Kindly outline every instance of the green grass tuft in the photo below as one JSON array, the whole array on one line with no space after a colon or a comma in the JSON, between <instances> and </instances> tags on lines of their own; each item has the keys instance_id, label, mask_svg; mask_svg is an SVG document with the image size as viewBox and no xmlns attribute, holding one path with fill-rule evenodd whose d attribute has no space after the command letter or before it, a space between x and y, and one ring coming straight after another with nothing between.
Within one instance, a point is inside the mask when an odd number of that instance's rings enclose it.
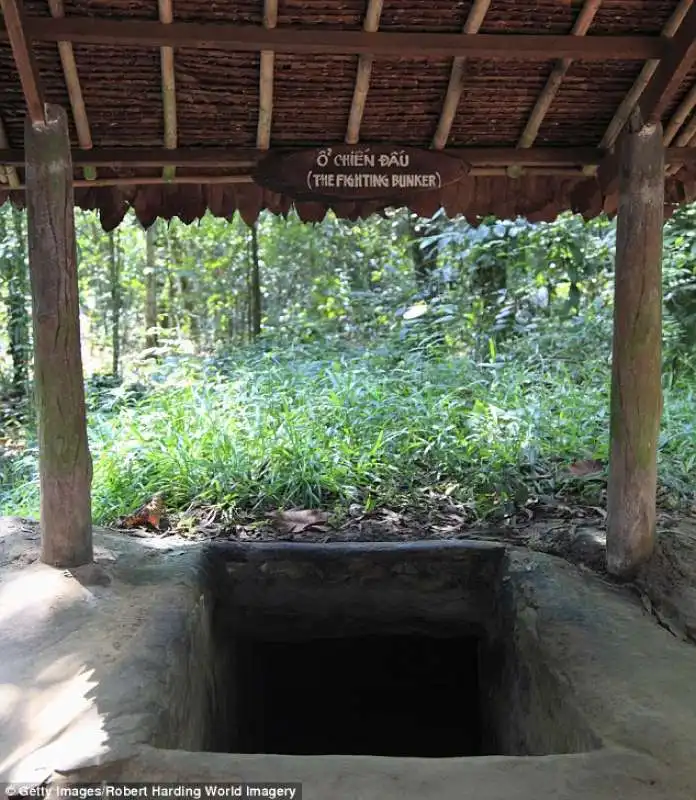
<instances>
[{"instance_id":1,"label":"green grass tuft","mask_svg":"<svg viewBox=\"0 0 696 800\"><path fill-rule=\"evenodd\" d=\"M571 483L565 468L576 459L607 459L609 423L608 362L601 346L593 357L564 357L523 341L509 347L504 359L478 365L465 355L431 356L382 345L369 350L347 348L331 352L311 346L268 352L250 349L224 361L205 364L180 363L152 382L146 398L90 414L90 437L94 463L93 500L95 520L104 522L131 511L156 492L164 492L170 506L182 507L195 498L237 509L262 510L282 506L342 508L351 503L398 505L425 502L427 492L447 493L482 516L535 496L585 487L588 501L600 502L597 482ZM694 386L680 384L666 390L660 461L661 483L676 497L688 500L696 453L692 416ZM0 509L1 513L37 514L34 450L5 464Z\"/></svg>"}]
</instances>

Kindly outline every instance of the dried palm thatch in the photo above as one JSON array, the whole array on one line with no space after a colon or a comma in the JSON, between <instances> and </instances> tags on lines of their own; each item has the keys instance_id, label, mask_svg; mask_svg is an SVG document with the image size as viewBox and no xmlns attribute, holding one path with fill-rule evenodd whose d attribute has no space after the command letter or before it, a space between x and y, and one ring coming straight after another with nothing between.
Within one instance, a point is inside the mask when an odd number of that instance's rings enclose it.
<instances>
[{"instance_id":1,"label":"dried palm thatch","mask_svg":"<svg viewBox=\"0 0 696 800\"><path fill-rule=\"evenodd\" d=\"M316 222L330 209L351 220L382 211L389 201L301 201L254 184L253 164L269 148L305 148L353 142L445 149L471 166L464 178L437 191L403 194L398 202L426 216L443 207L448 215L462 214L473 221L485 214L546 220L569 208L589 216L616 209L616 184L598 170L634 104L647 96L672 139L682 146L666 177L667 214L696 191L685 141L676 134L693 128L694 55L679 44L680 31L696 24L692 0L584 0L401 0L397 3L369 0L45 0L23 0L24 26L36 69L36 99L68 108L74 149L75 201L82 208L98 209L105 229L116 227L131 206L144 226L161 217L193 221L207 212L229 218L238 210L250 224L264 207L282 215L295 205L302 219ZM23 66L6 34L0 40L0 200L23 204L23 126L28 102L32 108ZM287 42L303 31L327 37L343 32L371 38L389 34L422 34L430 37L431 47L372 53L343 47L296 48ZM435 45L453 36L485 42L488 36L508 36L511 47L453 56ZM219 37L224 25L280 36L277 47L236 48ZM142 36L124 42L106 23L167 27L175 38L163 44ZM543 43L576 40L578 58L543 51ZM515 49L524 35L546 36L535 52ZM605 57L587 54L609 37L617 49ZM2 0L9 33L11 10L19 0ZM51 35L49 24L63 26L64 42ZM203 25L197 37L180 26ZM212 31L213 41L201 41Z\"/></svg>"}]
</instances>

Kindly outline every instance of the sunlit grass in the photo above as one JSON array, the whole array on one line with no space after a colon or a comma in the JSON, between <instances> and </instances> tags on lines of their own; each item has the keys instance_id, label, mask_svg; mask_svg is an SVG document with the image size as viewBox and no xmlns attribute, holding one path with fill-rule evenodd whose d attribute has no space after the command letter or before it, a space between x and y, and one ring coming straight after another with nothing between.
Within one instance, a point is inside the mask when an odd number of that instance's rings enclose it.
<instances>
[{"instance_id":1,"label":"sunlit grass","mask_svg":"<svg viewBox=\"0 0 696 800\"><path fill-rule=\"evenodd\" d=\"M105 522L132 510L156 492L164 492L170 505L183 506L194 498L235 508L260 510L280 506L344 507L350 503L387 504L424 503L426 491L446 492L481 516L535 496L570 488L566 467L577 459L606 459L608 442L608 367L605 353L579 354L574 360L544 357L524 343L497 363L476 364L463 355L433 357L383 346L328 352L314 346L270 353L251 349L216 365L188 364L169 370L167 379L154 384L144 400L111 413L90 414L90 437L94 463L93 499L95 519ZM676 496L688 496L696 455L693 421L693 389L683 385L667 390L660 456L661 482ZM4 469L1 513L37 514L34 451ZM587 490L598 492L596 481Z\"/></svg>"}]
</instances>

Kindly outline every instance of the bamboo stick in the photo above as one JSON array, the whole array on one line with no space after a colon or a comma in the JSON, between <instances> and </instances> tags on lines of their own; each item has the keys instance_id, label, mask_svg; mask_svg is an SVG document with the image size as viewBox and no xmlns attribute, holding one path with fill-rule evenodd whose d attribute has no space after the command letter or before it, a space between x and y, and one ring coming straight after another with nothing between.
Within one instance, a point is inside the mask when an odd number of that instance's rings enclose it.
<instances>
[{"instance_id":1,"label":"bamboo stick","mask_svg":"<svg viewBox=\"0 0 696 800\"><path fill-rule=\"evenodd\" d=\"M162 93L164 124L164 148L169 149L176 149L178 140L174 52L173 47L169 46L160 47ZM173 20L173 13L172 0L158 0L159 20L165 24L171 24ZM175 177L176 167L167 165L163 170L163 177L170 182Z\"/></svg>"},{"instance_id":2,"label":"bamboo stick","mask_svg":"<svg viewBox=\"0 0 696 800\"><path fill-rule=\"evenodd\" d=\"M266 150L270 147L274 93L274 65L275 55L273 51L262 51L260 55L259 104L259 117L257 131L257 149ZM275 28L277 24L278 10L278 0L265 0L264 9L264 27L268 29Z\"/></svg>"},{"instance_id":3,"label":"bamboo stick","mask_svg":"<svg viewBox=\"0 0 696 800\"><path fill-rule=\"evenodd\" d=\"M431 145L433 149L441 150L445 148L448 140L453 122L457 112L463 89L465 58L456 56L453 61L448 87L436 132ZM463 28L463 33L468 35L477 33L482 25L486 14L489 8L491 0L475 0Z\"/></svg>"},{"instance_id":4,"label":"bamboo stick","mask_svg":"<svg viewBox=\"0 0 696 800\"><path fill-rule=\"evenodd\" d=\"M600 148L606 150L611 149L629 118L641 95L660 63L658 59L651 59L646 62L632 87L622 101L607 129L600 143ZM693 4L693 0L680 0L675 10L662 31L662 37L672 38Z\"/></svg>"},{"instance_id":5,"label":"bamboo stick","mask_svg":"<svg viewBox=\"0 0 696 800\"><path fill-rule=\"evenodd\" d=\"M92 148L93 144L90 127L74 55L73 45L69 42L62 41L58 43L58 48L78 139L79 144L81 148L87 150ZM53 18L61 18L65 16L63 0L48 0L50 12ZM82 171L86 180L92 180L96 178L97 173L94 167L86 166Z\"/></svg>"},{"instance_id":6,"label":"bamboo stick","mask_svg":"<svg viewBox=\"0 0 696 800\"><path fill-rule=\"evenodd\" d=\"M696 85L694 85L676 110L665 129L663 142L665 146L669 146L696 105Z\"/></svg>"},{"instance_id":7,"label":"bamboo stick","mask_svg":"<svg viewBox=\"0 0 696 800\"><path fill-rule=\"evenodd\" d=\"M370 55L360 55L358 63L356 79L345 140L347 144L356 144L359 140L360 129L369 88L374 58ZM363 24L363 31L373 33L378 30L384 0L369 0L368 6Z\"/></svg>"},{"instance_id":8,"label":"bamboo stick","mask_svg":"<svg viewBox=\"0 0 696 800\"><path fill-rule=\"evenodd\" d=\"M573 61L568 58L557 61L545 86L538 98L518 143L518 147L527 148L532 146L537 136L542 123ZM574 25L571 34L575 36L584 36L590 27L601 4L602 0L586 0Z\"/></svg>"}]
</instances>

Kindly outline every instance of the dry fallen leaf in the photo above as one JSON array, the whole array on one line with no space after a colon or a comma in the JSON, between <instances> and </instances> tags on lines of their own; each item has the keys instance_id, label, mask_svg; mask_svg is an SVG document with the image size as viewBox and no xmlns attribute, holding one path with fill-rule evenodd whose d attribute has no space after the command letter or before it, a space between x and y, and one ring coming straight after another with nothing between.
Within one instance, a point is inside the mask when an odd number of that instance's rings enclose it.
<instances>
[{"instance_id":1,"label":"dry fallen leaf","mask_svg":"<svg viewBox=\"0 0 696 800\"><path fill-rule=\"evenodd\" d=\"M121 519L120 523L120 527L126 528L151 527L160 531L165 510L165 506L163 496L159 493L154 495L150 501L142 506L133 513Z\"/></svg>"},{"instance_id":2,"label":"dry fallen leaf","mask_svg":"<svg viewBox=\"0 0 696 800\"><path fill-rule=\"evenodd\" d=\"M310 509L290 509L290 510L271 512L268 516L279 531L286 534L301 533L310 529L316 529L324 531L329 529L326 524L329 516L327 512Z\"/></svg>"}]
</instances>

